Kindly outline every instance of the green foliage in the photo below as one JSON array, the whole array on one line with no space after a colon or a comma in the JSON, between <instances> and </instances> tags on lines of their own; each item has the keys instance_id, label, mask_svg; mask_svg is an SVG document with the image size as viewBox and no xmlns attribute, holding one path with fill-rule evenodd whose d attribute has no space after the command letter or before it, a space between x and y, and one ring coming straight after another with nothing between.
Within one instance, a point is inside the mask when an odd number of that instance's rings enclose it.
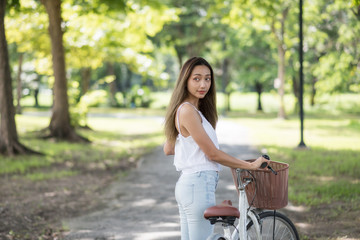
<instances>
[{"instance_id":1,"label":"green foliage","mask_svg":"<svg viewBox=\"0 0 360 240\"><path fill-rule=\"evenodd\" d=\"M158 77L160 67L148 53L154 51L153 43L148 39L161 30L165 23L171 21L176 20L176 12L162 4L148 5L139 4L133 1L110 1L106 2L98 1L92 4L99 5L96 11L85 12L83 8L88 9L89 5L80 4L75 7L71 0L64 4L64 17L67 24L67 31L64 36L65 42L70 51L67 59L71 66L76 68L89 67L95 69L99 67L105 62L118 62L125 63L131 67L132 71L145 76L149 75L153 77ZM113 4L116 7L112 8Z\"/></svg>"},{"instance_id":2,"label":"green foliage","mask_svg":"<svg viewBox=\"0 0 360 240\"><path fill-rule=\"evenodd\" d=\"M308 3L308 7L305 13L307 26L305 34L308 36L305 43L308 44L309 51L305 53L305 57L308 63L306 64L310 74L308 75L317 78L316 88L320 93L329 92L346 92L351 91L359 94L357 86L359 83L360 69L358 68L359 60L359 46L360 25L356 16L353 11L350 1L335 1L330 3L327 1L319 1Z\"/></svg>"},{"instance_id":3,"label":"green foliage","mask_svg":"<svg viewBox=\"0 0 360 240\"><path fill-rule=\"evenodd\" d=\"M98 107L105 104L108 98L108 93L104 90L92 90L94 91L89 91L84 95L81 97L79 102L78 103L74 103L70 108L71 120L71 125L75 127L79 126L84 127L88 126L87 117L88 112L90 107Z\"/></svg>"},{"instance_id":4,"label":"green foliage","mask_svg":"<svg viewBox=\"0 0 360 240\"><path fill-rule=\"evenodd\" d=\"M226 87L225 92L228 93L232 93L237 91L238 89L239 91L239 86L238 84L234 82L230 82Z\"/></svg>"},{"instance_id":5,"label":"green foliage","mask_svg":"<svg viewBox=\"0 0 360 240\"><path fill-rule=\"evenodd\" d=\"M82 68L98 69L106 62L112 62L125 63L131 71L147 78L154 79L154 83L165 80L163 71L164 65L153 58L154 47L150 38L160 31L166 22L177 20L177 12L173 9L168 7L159 1L92 1L88 2L73 0L66 0L62 2L63 37L66 56L67 69L73 73ZM48 17L40 1L30 0L21 0L20 9L11 8L5 20L6 26L6 32L8 43L15 46L13 56L17 55L17 51L25 54L23 65L23 81L30 73L26 69L31 68L32 74L52 76L50 41L48 31ZM53 77L48 77L44 83L46 88L52 88ZM14 69L18 69L18 58L13 60ZM71 94L75 102L80 94ZM82 84L78 79L78 89Z\"/></svg>"},{"instance_id":6,"label":"green foliage","mask_svg":"<svg viewBox=\"0 0 360 240\"><path fill-rule=\"evenodd\" d=\"M221 40L220 35L223 35L223 31L226 26L221 26L218 13L211 11L214 2L210 0L196 1L184 1L180 2L175 0L171 0L167 3L175 10L178 15L179 21L175 21L166 23L162 31L157 34L154 40L159 46L168 46L173 49L173 51L176 56L179 65L181 65L185 62L187 58L194 56L202 56L208 52L213 52L208 44L213 40L220 42Z\"/></svg>"},{"instance_id":7,"label":"green foliage","mask_svg":"<svg viewBox=\"0 0 360 240\"><path fill-rule=\"evenodd\" d=\"M140 85L134 85L131 89L130 94L126 96L128 97L130 101L130 107L141 107L148 108L150 105L152 101L151 96L151 92L149 88L145 86L141 87Z\"/></svg>"},{"instance_id":8,"label":"green foliage","mask_svg":"<svg viewBox=\"0 0 360 240\"><path fill-rule=\"evenodd\" d=\"M310 113L328 113L337 114L346 113L359 114L360 112L360 108L359 95L357 94L352 94L348 93L350 94L324 94L317 96L317 103L315 106L307 108L309 109L307 110L312 112Z\"/></svg>"},{"instance_id":9,"label":"green foliage","mask_svg":"<svg viewBox=\"0 0 360 240\"><path fill-rule=\"evenodd\" d=\"M267 38L263 38L266 32L262 31L257 31L251 28L246 28L244 27L239 35L237 36L238 42L242 44L242 48L236 52L235 51L231 57L236 63L236 71L232 71L232 79L244 89L254 91L256 83L260 83L264 92L273 89L273 82L277 75L277 64L274 57L274 50L270 46ZM247 35L248 38L244 38L244 34Z\"/></svg>"},{"instance_id":10,"label":"green foliage","mask_svg":"<svg viewBox=\"0 0 360 240\"><path fill-rule=\"evenodd\" d=\"M305 91L321 94L332 92L350 92L358 93L360 76L359 61L359 31L360 27L358 9L355 1L322 1L304 1L303 11L304 45L304 69ZM274 62L277 58L276 53L277 49L276 43L280 40L284 40L286 67L286 92L298 90L298 70L299 66L298 55L298 18L299 10L295 2L286 0L273 2L269 1L246 0L246 1L229 1L225 3L218 1L216 7L227 10L223 15L221 22L235 28L240 34L241 38L237 41L239 50L235 50L238 56L244 55L236 66L232 66L237 70L238 77L233 75L233 79L240 79L240 83L252 84L260 79L271 90L271 81L276 78ZM280 20L282 12L288 8L287 18L284 24L285 30L283 39L280 35ZM259 49L257 55L253 50ZM268 45L269 49L261 48Z\"/></svg>"},{"instance_id":11,"label":"green foliage","mask_svg":"<svg viewBox=\"0 0 360 240\"><path fill-rule=\"evenodd\" d=\"M298 76L298 8L295 2L287 0L273 1L242 0L238 1L197 1L193 2L165 1L98 1L64 0L62 4L62 13L67 69L71 75L71 81L78 81L77 90L83 85L79 69L89 68L93 71L102 71L102 66L107 62L124 66L132 75L127 79L128 74L124 71L116 73L118 90L123 92L117 94L118 99L126 101L119 106L128 106L126 94L134 84L144 85L151 81L151 88L171 88L177 76L179 66L177 62L184 61L186 57L197 55L205 56L214 67L216 78L219 82L224 81L218 88L224 90L227 86L238 85L241 91L253 91L255 84L260 84L264 92L273 91L273 81L277 76L277 49L276 40L279 34L281 13L284 9L289 8L285 24L284 45L286 49L286 92L296 91ZM315 89L318 96L331 92L348 92L359 93L360 88L359 51L359 28L358 0L346 1L304 1L304 58L305 90L309 93ZM18 9L10 7L5 20L7 39L11 49L13 72L14 77L18 66L18 52L24 53L23 86L32 90L36 84L40 83L40 87L52 88L53 82L51 63L51 48L48 33L48 19L44 8L39 1L31 0L11 1L20 3ZM89 85L107 89L106 84L100 84L101 78L92 77ZM80 93L71 94L70 102L75 102L79 100ZM228 68L228 82L223 76L225 62ZM36 74L41 81L37 79L30 82L31 74ZM139 101L138 106L149 104L149 100ZM142 82L136 81L139 75ZM273 26L275 34L271 31Z\"/></svg>"},{"instance_id":12,"label":"green foliage","mask_svg":"<svg viewBox=\"0 0 360 240\"><path fill-rule=\"evenodd\" d=\"M25 58L25 63L31 65L26 67L35 69L38 74L51 75L52 71L51 66L51 51L50 40L48 36L47 22L48 18L44 8L41 6L40 2L31 0L22 0L18 11L11 9L5 19L6 33L8 44L16 44L18 53L24 53L32 57ZM41 44L37 43L41 42Z\"/></svg>"},{"instance_id":13,"label":"green foliage","mask_svg":"<svg viewBox=\"0 0 360 240\"><path fill-rule=\"evenodd\" d=\"M15 8L17 10L19 9L20 5L19 0L6 0L6 4L7 2L6 6L8 9Z\"/></svg>"}]
</instances>

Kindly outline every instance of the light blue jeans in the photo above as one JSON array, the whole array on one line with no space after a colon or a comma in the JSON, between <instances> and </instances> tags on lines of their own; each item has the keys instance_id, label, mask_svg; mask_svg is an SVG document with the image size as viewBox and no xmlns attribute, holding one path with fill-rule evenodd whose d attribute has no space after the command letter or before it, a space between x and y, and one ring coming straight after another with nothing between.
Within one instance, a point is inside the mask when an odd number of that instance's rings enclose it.
<instances>
[{"instance_id":1,"label":"light blue jeans","mask_svg":"<svg viewBox=\"0 0 360 240\"><path fill-rule=\"evenodd\" d=\"M213 233L214 226L210 224L210 222L203 217L204 211L209 207L214 206L216 202L215 195L215 191L219 177L218 172L214 171L202 171L191 174L182 174L176 184L175 191L175 195L179 208L181 228L181 240L204 240Z\"/></svg>"}]
</instances>

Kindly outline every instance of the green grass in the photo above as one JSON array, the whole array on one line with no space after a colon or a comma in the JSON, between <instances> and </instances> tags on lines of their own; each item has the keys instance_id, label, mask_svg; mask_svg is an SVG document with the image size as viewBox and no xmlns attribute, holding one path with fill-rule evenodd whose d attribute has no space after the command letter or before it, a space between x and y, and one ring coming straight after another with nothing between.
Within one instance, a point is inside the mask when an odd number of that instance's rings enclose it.
<instances>
[{"instance_id":1,"label":"green grass","mask_svg":"<svg viewBox=\"0 0 360 240\"><path fill-rule=\"evenodd\" d=\"M66 177L71 176L78 174L78 172L76 171L69 171L63 170L65 171L61 171L43 172L43 171L31 173L26 174L24 178L29 179L33 181L41 181L50 179L54 179Z\"/></svg>"},{"instance_id":2,"label":"green grass","mask_svg":"<svg viewBox=\"0 0 360 240\"><path fill-rule=\"evenodd\" d=\"M99 169L107 169L113 166L118 166L126 162L135 162L143 154L162 143L164 139L162 131L162 121L156 118L143 118L131 119L109 118L99 118L95 117L89 119L89 124L92 130L78 130L78 133L86 137L92 141L92 144L71 143L62 141L58 142L38 138L38 131L48 126L50 118L31 116L17 115L16 120L21 143L35 150L45 154L42 156L26 156L2 157L0 163L0 175L22 175L31 180L45 180L51 178L59 178L77 174L77 168L90 170ZM56 173L52 172L52 167L61 165L64 170Z\"/></svg>"},{"instance_id":3,"label":"green grass","mask_svg":"<svg viewBox=\"0 0 360 240\"><path fill-rule=\"evenodd\" d=\"M271 156L273 160L290 163L289 180L289 200L296 204L314 205L336 201L343 201L356 203L360 208L360 163L359 159L360 151L360 121L356 115L343 120L342 116L327 118L324 115L319 118L313 118L305 119L305 126L304 139L308 149L298 149L297 147L300 141L300 124L298 119L292 117L290 120L266 119L260 115L256 118L248 118L236 119L239 123L247 126L251 129L252 137L252 143L256 145Z\"/></svg>"}]
</instances>

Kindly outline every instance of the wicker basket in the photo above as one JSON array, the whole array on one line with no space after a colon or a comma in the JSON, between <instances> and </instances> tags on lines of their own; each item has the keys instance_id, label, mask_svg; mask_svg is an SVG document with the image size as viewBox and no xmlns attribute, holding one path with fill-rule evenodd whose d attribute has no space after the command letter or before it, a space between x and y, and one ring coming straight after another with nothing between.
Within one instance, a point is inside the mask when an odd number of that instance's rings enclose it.
<instances>
[{"instance_id":1,"label":"wicker basket","mask_svg":"<svg viewBox=\"0 0 360 240\"><path fill-rule=\"evenodd\" d=\"M246 186L246 192L249 204L254 200L252 206L263 209L279 209L285 207L288 203L288 173L289 165L285 163L275 162L271 161L270 165L277 173L277 175L274 174L268 169L249 170L256 179L256 185L254 181ZM248 178L253 178L247 171L241 171L241 179ZM237 177L236 170L232 169L235 184L237 187ZM253 159L247 161L255 161ZM254 197L255 192L256 195L254 199ZM255 191L255 186L257 189Z\"/></svg>"}]
</instances>

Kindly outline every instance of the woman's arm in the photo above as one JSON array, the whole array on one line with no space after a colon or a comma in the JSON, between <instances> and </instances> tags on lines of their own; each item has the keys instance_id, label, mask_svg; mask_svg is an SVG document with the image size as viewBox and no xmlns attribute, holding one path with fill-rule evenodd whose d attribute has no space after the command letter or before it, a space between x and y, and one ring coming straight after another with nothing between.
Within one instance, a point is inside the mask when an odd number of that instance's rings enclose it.
<instances>
[{"instance_id":1,"label":"woman's arm","mask_svg":"<svg viewBox=\"0 0 360 240\"><path fill-rule=\"evenodd\" d=\"M163 150L166 156L167 155L174 155L175 153L174 149L175 147L173 143L171 143L167 140L164 145Z\"/></svg>"},{"instance_id":2,"label":"woman's arm","mask_svg":"<svg viewBox=\"0 0 360 240\"><path fill-rule=\"evenodd\" d=\"M251 170L258 169L263 162L269 161L262 157L253 162L249 162L235 158L216 148L216 147L208 135L203 127L200 119L197 112L190 106L187 108L185 104L181 110L179 115L180 123L181 130L184 136L191 135L194 140L199 146L205 154L210 160L214 161L226 166L234 168L238 168L247 169Z\"/></svg>"}]
</instances>

